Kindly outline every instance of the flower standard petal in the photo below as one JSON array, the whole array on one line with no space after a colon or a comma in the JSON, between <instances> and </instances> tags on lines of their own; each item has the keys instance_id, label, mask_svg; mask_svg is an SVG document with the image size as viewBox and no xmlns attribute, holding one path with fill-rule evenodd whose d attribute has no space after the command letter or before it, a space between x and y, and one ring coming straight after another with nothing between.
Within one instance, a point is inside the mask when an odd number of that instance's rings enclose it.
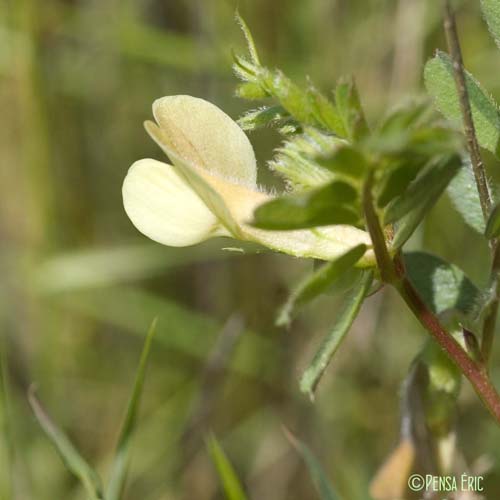
<instances>
[{"instance_id":1,"label":"flower standard petal","mask_svg":"<svg viewBox=\"0 0 500 500\"><path fill-rule=\"evenodd\" d=\"M205 170L199 168L189 160L182 157L173 149L168 145L168 141L166 137L166 133L154 122L149 121L145 123L145 128L150 135L171 159L174 164L177 171L191 187L208 208L218 219L223 226L237 239L242 239L240 228L238 223L228 208L224 200L218 191L222 185L228 185L230 190L233 184L225 181L221 178L215 177ZM220 181L217 184L216 179Z\"/></svg>"},{"instance_id":2,"label":"flower standard petal","mask_svg":"<svg viewBox=\"0 0 500 500\"><path fill-rule=\"evenodd\" d=\"M162 97L153 103L153 114L159 126L164 133L163 137L169 149L174 150L179 157L212 173L250 187L256 187L257 169L255 155L251 144L242 129L226 114L216 106L202 99L184 95Z\"/></svg>"},{"instance_id":3,"label":"flower standard petal","mask_svg":"<svg viewBox=\"0 0 500 500\"><path fill-rule=\"evenodd\" d=\"M153 240L166 245L179 247L195 244L212 237L228 234L221 225L217 218L191 188L189 184L179 175L174 167L152 159L146 159L138 161L131 166L124 181L122 191L125 210L132 222L138 230Z\"/></svg>"}]
</instances>

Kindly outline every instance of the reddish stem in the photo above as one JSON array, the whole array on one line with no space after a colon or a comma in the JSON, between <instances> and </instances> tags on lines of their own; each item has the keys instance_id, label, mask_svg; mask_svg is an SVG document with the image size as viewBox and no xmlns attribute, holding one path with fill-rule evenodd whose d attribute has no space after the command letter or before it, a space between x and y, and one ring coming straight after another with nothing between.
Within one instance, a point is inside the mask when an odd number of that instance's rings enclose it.
<instances>
[{"instance_id":1,"label":"reddish stem","mask_svg":"<svg viewBox=\"0 0 500 500\"><path fill-rule=\"evenodd\" d=\"M479 396L494 418L500 425L500 396L490 380L485 366L471 358L471 357L456 340L440 323L437 317L429 310L405 275L401 261L397 258L396 263L396 269L399 279L394 285L398 290L408 306L422 325L455 363L470 382Z\"/></svg>"}]
</instances>

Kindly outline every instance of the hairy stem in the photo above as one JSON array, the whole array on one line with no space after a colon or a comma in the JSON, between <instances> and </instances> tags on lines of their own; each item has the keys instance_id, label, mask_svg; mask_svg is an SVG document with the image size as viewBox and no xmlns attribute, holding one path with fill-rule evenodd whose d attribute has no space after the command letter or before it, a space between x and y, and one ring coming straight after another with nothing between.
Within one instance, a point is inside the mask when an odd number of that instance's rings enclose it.
<instances>
[{"instance_id":1,"label":"hairy stem","mask_svg":"<svg viewBox=\"0 0 500 500\"><path fill-rule=\"evenodd\" d=\"M449 0L445 0L444 27L448 46L453 63L453 67L454 77L457 89L462 116L468 151L470 156L479 195L482 210L485 220L488 219L491 209L491 201L490 192L484 168L476 135L475 130L467 87L460 44L454 15Z\"/></svg>"},{"instance_id":2,"label":"hairy stem","mask_svg":"<svg viewBox=\"0 0 500 500\"><path fill-rule=\"evenodd\" d=\"M371 172L366 181L363 190L363 209L365 216L365 222L373 243L373 247L378 267L380 271L382 281L386 283L391 283L395 281L396 277L393 263L385 242L385 236L374 206L372 193L373 177L373 172Z\"/></svg>"},{"instance_id":3,"label":"hairy stem","mask_svg":"<svg viewBox=\"0 0 500 500\"><path fill-rule=\"evenodd\" d=\"M420 297L415 289L406 276L401 261L397 261L397 271L399 279L394 286L413 313L422 325L457 366L470 382L478 395L498 423L500 424L500 396L491 382L484 365L472 359L469 355L457 341L440 323L437 317L429 310Z\"/></svg>"}]
</instances>

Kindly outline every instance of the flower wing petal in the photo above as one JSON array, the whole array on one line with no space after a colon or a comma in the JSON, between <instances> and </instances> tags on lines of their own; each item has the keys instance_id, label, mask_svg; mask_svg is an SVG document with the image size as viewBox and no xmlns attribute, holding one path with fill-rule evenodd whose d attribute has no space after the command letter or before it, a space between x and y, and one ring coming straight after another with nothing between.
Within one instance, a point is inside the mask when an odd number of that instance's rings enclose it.
<instances>
[{"instance_id":1,"label":"flower wing petal","mask_svg":"<svg viewBox=\"0 0 500 500\"><path fill-rule=\"evenodd\" d=\"M210 172L249 187L255 187L257 172L255 155L252 147L247 137L241 128L232 119L216 106L202 99L184 95L162 97L153 103L153 114L164 134L164 139L170 149L175 151L179 157L193 164L206 169Z\"/></svg>"},{"instance_id":2,"label":"flower wing petal","mask_svg":"<svg viewBox=\"0 0 500 500\"><path fill-rule=\"evenodd\" d=\"M192 245L212 237L227 234L214 214L172 166L152 159L144 159L136 162L131 166L124 181L122 191L125 210L135 227L141 232L153 240L166 245L178 247Z\"/></svg>"}]
</instances>

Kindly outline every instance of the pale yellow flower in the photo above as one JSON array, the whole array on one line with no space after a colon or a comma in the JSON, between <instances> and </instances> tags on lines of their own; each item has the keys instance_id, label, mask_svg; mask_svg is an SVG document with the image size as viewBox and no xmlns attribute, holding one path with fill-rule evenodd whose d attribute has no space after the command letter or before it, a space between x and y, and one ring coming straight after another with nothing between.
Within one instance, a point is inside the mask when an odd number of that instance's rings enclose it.
<instances>
[{"instance_id":1,"label":"pale yellow flower","mask_svg":"<svg viewBox=\"0 0 500 500\"><path fill-rule=\"evenodd\" d=\"M153 102L153 114L157 123L149 121L145 123L146 130L168 156L172 165L149 159L139 160L131 166L123 184L123 200L126 213L138 230L153 240L169 246L181 247L195 244L216 236L228 236L240 240L256 242L274 250L300 257L332 260L361 243L371 246L370 238L366 232L352 226L336 225L304 230L273 231L254 228L249 223L257 206L272 199L272 195L257 186L257 166L253 149L246 135L234 121L217 107L207 101L189 96L168 96ZM373 252L369 249L357 265L365 266L374 264Z\"/></svg>"}]
</instances>

